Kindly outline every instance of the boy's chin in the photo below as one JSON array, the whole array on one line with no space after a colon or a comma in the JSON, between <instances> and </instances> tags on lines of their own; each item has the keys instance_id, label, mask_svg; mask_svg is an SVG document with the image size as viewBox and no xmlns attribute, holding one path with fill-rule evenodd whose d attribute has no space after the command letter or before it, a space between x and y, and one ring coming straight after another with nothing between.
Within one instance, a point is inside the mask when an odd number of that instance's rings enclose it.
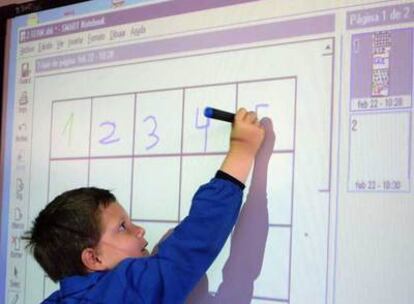
<instances>
[{"instance_id":1,"label":"boy's chin","mask_svg":"<svg viewBox=\"0 0 414 304\"><path fill-rule=\"evenodd\" d=\"M148 250L146 249L143 250L139 253L141 254L140 257L148 257L150 255Z\"/></svg>"}]
</instances>

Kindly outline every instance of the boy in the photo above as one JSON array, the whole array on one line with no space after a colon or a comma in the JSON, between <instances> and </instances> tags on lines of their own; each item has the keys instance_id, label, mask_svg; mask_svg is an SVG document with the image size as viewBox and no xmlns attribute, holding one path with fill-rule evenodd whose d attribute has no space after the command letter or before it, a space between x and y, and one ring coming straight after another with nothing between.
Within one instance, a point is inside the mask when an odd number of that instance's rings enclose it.
<instances>
[{"instance_id":1,"label":"boy","mask_svg":"<svg viewBox=\"0 0 414 304\"><path fill-rule=\"evenodd\" d=\"M230 148L220 169L212 180L199 188L194 197L189 214L159 245L156 253L150 256L146 248L145 230L131 222L127 214L109 191L95 188L81 188L66 192L57 197L40 212L27 239L35 258L53 281L60 281L60 289L47 298L43 303L124 303L163 303L168 304L183 303L194 286L207 270L222 248L236 221L242 200L242 191L256 154L264 138L264 128L260 126L255 113L249 112L242 108L236 114L231 133Z\"/></svg>"}]
</instances>

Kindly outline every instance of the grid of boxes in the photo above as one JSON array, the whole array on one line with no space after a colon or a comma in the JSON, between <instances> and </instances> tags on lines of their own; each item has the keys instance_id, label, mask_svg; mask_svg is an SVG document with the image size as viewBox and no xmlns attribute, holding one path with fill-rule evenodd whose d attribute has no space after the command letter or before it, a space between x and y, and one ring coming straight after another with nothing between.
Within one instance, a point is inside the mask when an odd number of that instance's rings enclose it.
<instances>
[{"instance_id":1,"label":"grid of boxes","mask_svg":"<svg viewBox=\"0 0 414 304\"><path fill-rule=\"evenodd\" d=\"M292 229L291 221L293 194L294 133L296 94L296 77L287 77L238 82L134 92L110 96L92 96L78 99L53 101L50 134L49 177L48 191L50 200L63 191L76 187L93 186L111 189L134 221L146 227L148 239L153 246L167 229L176 225L188 212L193 194L200 185L208 181L219 167L227 151L231 127L228 123L208 120L203 114L204 107L209 106L232 112L241 107L257 111L260 117L267 117L273 122L277 142L271 154L267 172L267 210L268 214L267 239L261 274L255 282L254 298L268 301L284 303L289 301L289 288ZM231 244L230 239L220 256L213 266L209 290L216 291L222 279L220 275L229 255ZM247 186L245 193L249 195Z\"/></svg>"}]
</instances>

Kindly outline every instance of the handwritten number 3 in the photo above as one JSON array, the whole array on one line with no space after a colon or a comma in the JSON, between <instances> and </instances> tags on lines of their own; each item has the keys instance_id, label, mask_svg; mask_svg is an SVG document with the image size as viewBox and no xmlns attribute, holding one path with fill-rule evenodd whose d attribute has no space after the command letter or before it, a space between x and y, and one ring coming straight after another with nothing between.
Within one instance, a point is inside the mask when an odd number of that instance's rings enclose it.
<instances>
[{"instance_id":1,"label":"handwritten number 3","mask_svg":"<svg viewBox=\"0 0 414 304\"><path fill-rule=\"evenodd\" d=\"M158 144L159 140L160 140L158 135L155 132L157 128L157 122L155 117L151 115L149 116L147 116L144 120L144 122L151 121L152 121L153 125L152 131L146 135L153 138L153 143L149 144L151 145L146 146L146 150L148 150L152 148L156 145Z\"/></svg>"}]
</instances>

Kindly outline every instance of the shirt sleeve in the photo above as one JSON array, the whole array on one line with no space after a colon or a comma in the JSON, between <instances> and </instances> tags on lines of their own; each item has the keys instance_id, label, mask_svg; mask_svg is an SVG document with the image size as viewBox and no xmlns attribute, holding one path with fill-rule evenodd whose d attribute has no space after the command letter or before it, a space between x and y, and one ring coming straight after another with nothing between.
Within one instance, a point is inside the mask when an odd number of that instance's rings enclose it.
<instances>
[{"instance_id":1,"label":"shirt sleeve","mask_svg":"<svg viewBox=\"0 0 414 304\"><path fill-rule=\"evenodd\" d=\"M161 303L182 303L198 281L207 270L217 256L224 245L235 224L240 208L242 200L242 190L244 185L226 173L219 173L208 183L200 187L193 198L189 214L159 246L159 250L156 255L148 258L148 269L157 272L150 275L146 282L146 275L142 273L134 279L137 287L143 291L149 292L150 286L157 289L158 297L161 293ZM153 280L161 280L160 285L155 288Z\"/></svg>"}]
</instances>

